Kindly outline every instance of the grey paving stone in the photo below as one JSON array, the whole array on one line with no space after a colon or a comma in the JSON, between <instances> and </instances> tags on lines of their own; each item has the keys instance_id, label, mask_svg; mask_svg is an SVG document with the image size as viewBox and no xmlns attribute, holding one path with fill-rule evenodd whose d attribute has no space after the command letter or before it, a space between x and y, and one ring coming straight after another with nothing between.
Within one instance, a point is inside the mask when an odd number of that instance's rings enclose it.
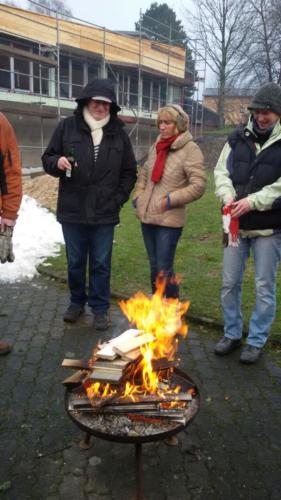
<instances>
[{"instance_id":1,"label":"grey paving stone","mask_svg":"<svg viewBox=\"0 0 281 500\"><path fill-rule=\"evenodd\" d=\"M0 310L6 310L1 325L7 339L14 343L14 349L10 355L0 359L0 453L1 457L0 482L11 481L11 486L2 498L7 500L109 500L134 498L136 488L134 446L94 439L91 449L80 451L79 442L84 434L65 414L63 400L65 391L60 382L67 374L59 365L64 357L88 357L100 336L92 327L92 313L88 309L76 325L65 325L61 318L68 303L67 288L40 277L28 283L5 284L5 294L0 291ZM181 367L195 380L201 392L201 409L195 420L179 436L179 446L169 448L161 442L143 445L143 480L146 500L280 500L281 443L280 422L281 400L280 368L276 363L277 357L266 351L257 365L245 367L239 363L239 351L221 359L213 354L216 339L198 327L198 331L190 331L188 337L180 342ZM128 327L128 322L116 305L112 303L111 314L113 325L102 337L107 339L119 334Z\"/></svg>"}]
</instances>

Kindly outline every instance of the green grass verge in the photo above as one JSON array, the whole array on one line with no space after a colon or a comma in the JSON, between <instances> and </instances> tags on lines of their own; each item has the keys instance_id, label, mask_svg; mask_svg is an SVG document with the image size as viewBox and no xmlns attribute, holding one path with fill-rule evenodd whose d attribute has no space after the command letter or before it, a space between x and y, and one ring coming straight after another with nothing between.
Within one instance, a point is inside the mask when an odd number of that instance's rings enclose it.
<instances>
[{"instance_id":1,"label":"green grass verge","mask_svg":"<svg viewBox=\"0 0 281 500\"><path fill-rule=\"evenodd\" d=\"M227 136L233 131L235 127L230 125L222 128L209 130L204 130L203 132L203 136Z\"/></svg>"},{"instance_id":2,"label":"green grass verge","mask_svg":"<svg viewBox=\"0 0 281 500\"><path fill-rule=\"evenodd\" d=\"M220 304L221 270L223 250L220 210L219 202L214 195L214 187L213 174L209 173L207 190L202 198L188 207L187 212L187 223L184 229L182 237L178 245L175 266L176 272L182 277L181 298L191 300L189 312L191 316L206 317L222 324L222 316ZM127 295L131 295L139 290L150 292L148 262L141 234L139 222L136 217L129 201L124 207L121 213L121 224L116 227L112 266L112 278L111 282L112 290ZM250 257L246 270L243 289L243 309L246 329L254 303L253 261ZM48 258L46 262L50 271L60 276L66 277L66 263L63 246L60 256ZM281 295L280 286L277 286L277 315L272 330L273 334L281 338ZM281 270L276 283L280 283Z\"/></svg>"}]
</instances>

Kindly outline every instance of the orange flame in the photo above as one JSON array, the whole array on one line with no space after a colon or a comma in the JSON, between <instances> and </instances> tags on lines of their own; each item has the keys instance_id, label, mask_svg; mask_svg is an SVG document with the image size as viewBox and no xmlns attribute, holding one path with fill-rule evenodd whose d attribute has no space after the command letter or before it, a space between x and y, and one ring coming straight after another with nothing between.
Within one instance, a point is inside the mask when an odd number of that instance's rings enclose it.
<instances>
[{"instance_id":1,"label":"orange flame","mask_svg":"<svg viewBox=\"0 0 281 500\"><path fill-rule=\"evenodd\" d=\"M188 301L182 303L176 298L165 298L164 295L166 281L160 278L156 284L157 290L151 297L141 292L136 293L133 297L125 301L120 301L119 305L122 311L131 323L135 325L141 332L152 334L155 338L154 341L141 347L142 360L137 366L134 374L130 381L127 381L123 389L122 397L127 398L137 399L137 394L145 394L149 393L163 395L164 400L167 392L167 386L161 390L162 381L159 372L153 371L153 360L164 358L171 360L175 359L175 355L178 345L177 335L186 336L188 331L188 327L183 318L189 306ZM106 398L108 394L113 395L113 390L108 385L95 383L86 389L88 396L98 395ZM172 392L179 392L180 388L175 388ZM138 383L135 383L134 379L138 379Z\"/></svg>"}]
</instances>

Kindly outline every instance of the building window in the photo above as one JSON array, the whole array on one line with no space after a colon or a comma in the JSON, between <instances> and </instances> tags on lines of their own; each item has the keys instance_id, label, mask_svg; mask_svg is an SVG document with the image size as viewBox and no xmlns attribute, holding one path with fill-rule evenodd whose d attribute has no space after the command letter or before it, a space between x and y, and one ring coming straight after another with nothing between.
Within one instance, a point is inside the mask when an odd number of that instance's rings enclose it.
<instances>
[{"instance_id":1,"label":"building window","mask_svg":"<svg viewBox=\"0 0 281 500\"><path fill-rule=\"evenodd\" d=\"M35 62L33 64L33 83L34 93L39 94L48 95L48 81L49 79L48 68L39 63Z\"/></svg>"},{"instance_id":2,"label":"building window","mask_svg":"<svg viewBox=\"0 0 281 500\"><path fill-rule=\"evenodd\" d=\"M137 77L131 76L130 78L129 97L129 106L132 107L137 108L138 106L138 79Z\"/></svg>"},{"instance_id":3,"label":"building window","mask_svg":"<svg viewBox=\"0 0 281 500\"><path fill-rule=\"evenodd\" d=\"M14 68L15 84L15 88L21 90L29 91L30 89L30 84L29 80L30 72L29 61L21 59L19 59L15 57L14 60Z\"/></svg>"},{"instance_id":4,"label":"building window","mask_svg":"<svg viewBox=\"0 0 281 500\"><path fill-rule=\"evenodd\" d=\"M152 105L152 111L158 111L159 106L160 94L160 90L159 86L160 86L159 82L153 82L153 86Z\"/></svg>"},{"instance_id":5,"label":"building window","mask_svg":"<svg viewBox=\"0 0 281 500\"><path fill-rule=\"evenodd\" d=\"M160 107L162 107L166 105L166 99L167 85L166 81L162 80L160 84Z\"/></svg>"},{"instance_id":6,"label":"building window","mask_svg":"<svg viewBox=\"0 0 281 500\"><path fill-rule=\"evenodd\" d=\"M0 87L2 88L9 89L11 88L10 73L10 57L6 56L0 54Z\"/></svg>"},{"instance_id":7,"label":"building window","mask_svg":"<svg viewBox=\"0 0 281 500\"><path fill-rule=\"evenodd\" d=\"M128 79L127 75L125 75L123 71L119 71L121 72L118 72L118 102L120 106L126 107L128 104Z\"/></svg>"},{"instance_id":8,"label":"building window","mask_svg":"<svg viewBox=\"0 0 281 500\"><path fill-rule=\"evenodd\" d=\"M76 60L72 60L72 97L75 98L80 96L83 86L83 79L84 73L83 62L80 62Z\"/></svg>"},{"instance_id":9,"label":"building window","mask_svg":"<svg viewBox=\"0 0 281 500\"><path fill-rule=\"evenodd\" d=\"M180 87L174 86L173 85L171 90L172 98L172 102L175 104L180 104L181 100L181 91Z\"/></svg>"},{"instance_id":10,"label":"building window","mask_svg":"<svg viewBox=\"0 0 281 500\"><path fill-rule=\"evenodd\" d=\"M142 105L142 109L145 111L150 111L150 91L151 87L150 83L150 79L149 79L145 77L143 79L143 92Z\"/></svg>"},{"instance_id":11,"label":"building window","mask_svg":"<svg viewBox=\"0 0 281 500\"><path fill-rule=\"evenodd\" d=\"M88 82L90 82L95 79L98 78L99 74L99 67L97 63L95 62L88 62Z\"/></svg>"},{"instance_id":12,"label":"building window","mask_svg":"<svg viewBox=\"0 0 281 500\"><path fill-rule=\"evenodd\" d=\"M63 56L63 54L60 58L60 97L65 98L70 98L70 93L69 72L69 57Z\"/></svg>"}]
</instances>

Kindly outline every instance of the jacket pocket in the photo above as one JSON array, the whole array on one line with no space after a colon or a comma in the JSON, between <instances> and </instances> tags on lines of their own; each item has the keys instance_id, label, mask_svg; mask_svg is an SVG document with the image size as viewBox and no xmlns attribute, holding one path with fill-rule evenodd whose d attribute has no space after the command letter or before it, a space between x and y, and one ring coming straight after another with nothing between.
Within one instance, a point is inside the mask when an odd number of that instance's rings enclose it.
<instances>
[{"instance_id":1,"label":"jacket pocket","mask_svg":"<svg viewBox=\"0 0 281 500\"><path fill-rule=\"evenodd\" d=\"M156 199L152 197L148 205L147 212L149 214L154 215L158 215L163 213L162 204L163 195L159 198L158 196L157 199Z\"/></svg>"},{"instance_id":2,"label":"jacket pocket","mask_svg":"<svg viewBox=\"0 0 281 500\"><path fill-rule=\"evenodd\" d=\"M106 188L102 188L97 192L96 199L96 213L99 214L109 215L110 214L115 214L119 212L119 206L114 195L114 191L112 189Z\"/></svg>"}]
</instances>

